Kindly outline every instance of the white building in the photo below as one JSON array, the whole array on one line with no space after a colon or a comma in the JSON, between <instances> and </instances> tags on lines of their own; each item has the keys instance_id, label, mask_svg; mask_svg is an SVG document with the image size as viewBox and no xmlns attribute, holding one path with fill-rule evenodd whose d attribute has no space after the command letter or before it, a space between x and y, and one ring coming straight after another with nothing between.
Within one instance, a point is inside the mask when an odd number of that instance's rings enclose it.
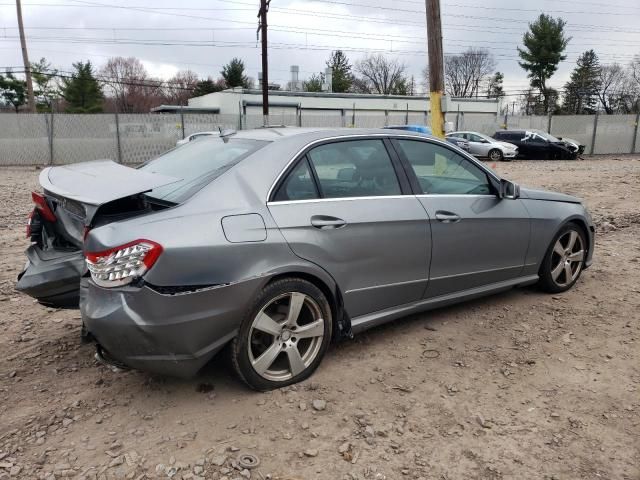
<instances>
[{"instance_id":1,"label":"white building","mask_svg":"<svg viewBox=\"0 0 640 480\"><path fill-rule=\"evenodd\" d=\"M337 127L345 126L374 127L395 124L427 124L430 107L429 98L425 96L406 96L344 93L285 91L269 90L270 124ZM189 99L188 109L206 110L224 115L242 115L244 129L263 125L262 108L262 91L253 89L234 88ZM454 122L459 112L467 117L476 116L491 119L497 119L502 107L500 99L447 98L444 106L448 114L447 120Z\"/></svg>"}]
</instances>

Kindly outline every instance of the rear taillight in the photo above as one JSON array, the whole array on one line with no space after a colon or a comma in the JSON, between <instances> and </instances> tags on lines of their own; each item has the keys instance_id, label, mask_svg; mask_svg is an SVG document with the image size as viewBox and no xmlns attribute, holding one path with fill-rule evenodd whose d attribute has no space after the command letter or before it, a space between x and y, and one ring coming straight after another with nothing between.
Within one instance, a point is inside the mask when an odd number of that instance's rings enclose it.
<instances>
[{"instance_id":1,"label":"rear taillight","mask_svg":"<svg viewBox=\"0 0 640 480\"><path fill-rule=\"evenodd\" d=\"M140 239L108 250L97 252L85 252L85 259L93 281L98 285L109 288L128 284L136 278L140 277L150 269L159 257L163 250L161 245L150 240Z\"/></svg>"},{"instance_id":2,"label":"rear taillight","mask_svg":"<svg viewBox=\"0 0 640 480\"><path fill-rule=\"evenodd\" d=\"M32 192L32 199L34 203L42 218L43 219L50 222L56 222L56 217L51 209L48 204L44 196L36 192Z\"/></svg>"}]
</instances>

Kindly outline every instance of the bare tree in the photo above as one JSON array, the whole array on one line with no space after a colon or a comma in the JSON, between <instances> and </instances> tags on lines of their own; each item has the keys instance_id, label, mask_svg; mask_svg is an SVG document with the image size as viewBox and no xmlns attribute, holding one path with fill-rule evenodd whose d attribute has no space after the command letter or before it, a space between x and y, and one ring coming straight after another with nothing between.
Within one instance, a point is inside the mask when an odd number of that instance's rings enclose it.
<instances>
[{"instance_id":1,"label":"bare tree","mask_svg":"<svg viewBox=\"0 0 640 480\"><path fill-rule=\"evenodd\" d=\"M626 78L625 70L621 65L614 63L609 65L605 65L601 67L599 79L600 85L597 94L601 104L607 114L612 114L616 109L621 94L624 89Z\"/></svg>"},{"instance_id":2,"label":"bare tree","mask_svg":"<svg viewBox=\"0 0 640 480\"><path fill-rule=\"evenodd\" d=\"M173 105L187 105L187 100L195 95L193 93L199 80L197 74L190 70L178 71L172 78L167 81L164 90L163 101Z\"/></svg>"},{"instance_id":3,"label":"bare tree","mask_svg":"<svg viewBox=\"0 0 640 480\"><path fill-rule=\"evenodd\" d=\"M109 59L103 68L99 71L102 80L115 97L115 106L120 113L129 113L148 112L149 108L158 105L162 97L162 81L150 78L145 68L140 60L134 57L114 57Z\"/></svg>"},{"instance_id":4,"label":"bare tree","mask_svg":"<svg viewBox=\"0 0 640 480\"><path fill-rule=\"evenodd\" d=\"M470 48L459 55L453 55L445 57L445 88L448 94L454 97L470 97L477 96L484 87L484 83L495 69L496 63L492 55L485 49L480 49Z\"/></svg>"},{"instance_id":5,"label":"bare tree","mask_svg":"<svg viewBox=\"0 0 640 480\"><path fill-rule=\"evenodd\" d=\"M381 54L370 55L355 63L355 70L361 77L354 82L354 87L361 91L369 91L365 93L377 93L387 95L399 94L406 93L407 79L405 73L407 66L395 59L389 59Z\"/></svg>"}]
</instances>

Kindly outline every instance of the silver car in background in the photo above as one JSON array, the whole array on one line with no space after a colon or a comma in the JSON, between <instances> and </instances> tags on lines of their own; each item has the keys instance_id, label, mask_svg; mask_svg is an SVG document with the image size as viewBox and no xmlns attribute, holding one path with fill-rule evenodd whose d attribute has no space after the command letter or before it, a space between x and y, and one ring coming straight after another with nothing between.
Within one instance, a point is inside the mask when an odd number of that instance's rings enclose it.
<instances>
[{"instance_id":1,"label":"silver car in background","mask_svg":"<svg viewBox=\"0 0 640 480\"><path fill-rule=\"evenodd\" d=\"M238 375L252 388L265 391L307 379L318 366L331 341L407 315L537 282L546 291L559 293L572 287L592 260L595 226L581 201L570 195L522 188L502 178L467 153L446 142L419 133L390 130L343 129L333 130L269 128L205 138L175 149L135 169L108 160L47 168L39 175L43 193L34 193L35 211L30 215L28 261L16 287L50 305L80 292L80 309L86 337L96 342L100 361L171 375L192 376L226 345Z\"/></svg>"},{"instance_id":2,"label":"silver car in background","mask_svg":"<svg viewBox=\"0 0 640 480\"><path fill-rule=\"evenodd\" d=\"M507 142L503 142L483 134L477 132L467 131L459 131L446 134L447 138L454 137L463 138L468 141L469 147L469 153L478 157L487 158L492 161L509 161L513 159L517 156L518 152L517 146Z\"/></svg>"}]
</instances>

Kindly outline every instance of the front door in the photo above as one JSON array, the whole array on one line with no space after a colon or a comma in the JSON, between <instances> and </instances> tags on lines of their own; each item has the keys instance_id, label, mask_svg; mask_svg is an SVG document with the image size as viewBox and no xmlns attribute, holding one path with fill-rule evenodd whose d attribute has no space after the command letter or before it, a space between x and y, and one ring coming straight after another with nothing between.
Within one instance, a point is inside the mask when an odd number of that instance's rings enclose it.
<instances>
[{"instance_id":1,"label":"front door","mask_svg":"<svg viewBox=\"0 0 640 480\"><path fill-rule=\"evenodd\" d=\"M409 171L415 174L416 187L422 192L417 196L430 218L432 241L432 257L428 287L424 296L434 297L519 277L523 268L530 235L530 221L528 213L520 200L501 199L495 194L485 171L476 163L447 147L427 141L396 139L394 144L403 161L407 162Z\"/></svg>"},{"instance_id":2,"label":"front door","mask_svg":"<svg viewBox=\"0 0 640 480\"><path fill-rule=\"evenodd\" d=\"M481 157L487 157L490 149L490 144L485 140L481 137L473 133L466 133L470 148L470 154Z\"/></svg>"},{"instance_id":3,"label":"front door","mask_svg":"<svg viewBox=\"0 0 640 480\"><path fill-rule=\"evenodd\" d=\"M270 211L286 240L295 254L320 266L332 275L341 290L347 312L352 318L421 299L427 283L431 250L429 225L425 211L414 195L409 194L406 174L391 158L382 139L360 139L335 141L315 147L303 156L280 184L268 205Z\"/></svg>"}]
</instances>

